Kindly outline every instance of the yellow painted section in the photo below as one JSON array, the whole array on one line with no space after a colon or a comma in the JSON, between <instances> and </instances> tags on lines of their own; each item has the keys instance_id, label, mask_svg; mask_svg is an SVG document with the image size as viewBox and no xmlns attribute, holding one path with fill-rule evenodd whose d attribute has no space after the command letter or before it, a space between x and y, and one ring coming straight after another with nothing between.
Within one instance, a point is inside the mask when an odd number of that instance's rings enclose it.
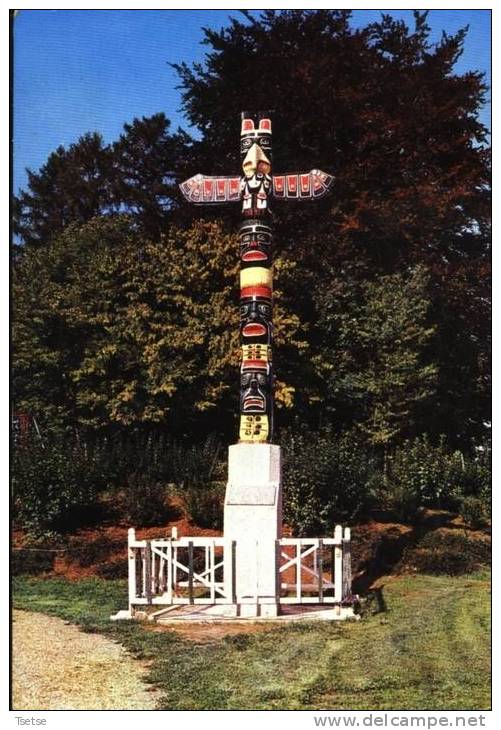
<instances>
[{"instance_id":1,"label":"yellow painted section","mask_svg":"<svg viewBox=\"0 0 501 730\"><path fill-rule=\"evenodd\" d=\"M251 344L247 345L242 345L242 360L261 360L267 362L271 362L271 347L265 344Z\"/></svg>"},{"instance_id":2,"label":"yellow painted section","mask_svg":"<svg viewBox=\"0 0 501 730\"><path fill-rule=\"evenodd\" d=\"M272 284L272 269L261 267L253 267L251 268L241 269L240 274L240 287L242 288L252 286L267 286L271 288Z\"/></svg>"},{"instance_id":3,"label":"yellow painted section","mask_svg":"<svg viewBox=\"0 0 501 730\"><path fill-rule=\"evenodd\" d=\"M241 415L240 420L240 425L239 440L245 442L266 442L269 434L269 423L268 416L262 415Z\"/></svg>"}]
</instances>

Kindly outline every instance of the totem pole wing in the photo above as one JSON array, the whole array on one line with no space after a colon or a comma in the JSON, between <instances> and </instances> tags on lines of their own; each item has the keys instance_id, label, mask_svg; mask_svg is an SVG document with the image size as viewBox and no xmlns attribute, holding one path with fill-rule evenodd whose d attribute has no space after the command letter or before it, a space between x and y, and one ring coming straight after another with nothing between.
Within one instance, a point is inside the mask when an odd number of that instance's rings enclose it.
<instances>
[{"instance_id":1,"label":"totem pole wing","mask_svg":"<svg viewBox=\"0 0 501 730\"><path fill-rule=\"evenodd\" d=\"M318 169L314 169L305 173L289 173L278 175L273 175L273 197L276 199L291 200L312 199L321 197L327 193L333 181L334 177Z\"/></svg>"},{"instance_id":2,"label":"totem pole wing","mask_svg":"<svg viewBox=\"0 0 501 730\"><path fill-rule=\"evenodd\" d=\"M240 177L208 176L197 174L180 184L180 188L185 198L190 202L196 204L220 204L240 200L241 196L241 181Z\"/></svg>"}]
</instances>

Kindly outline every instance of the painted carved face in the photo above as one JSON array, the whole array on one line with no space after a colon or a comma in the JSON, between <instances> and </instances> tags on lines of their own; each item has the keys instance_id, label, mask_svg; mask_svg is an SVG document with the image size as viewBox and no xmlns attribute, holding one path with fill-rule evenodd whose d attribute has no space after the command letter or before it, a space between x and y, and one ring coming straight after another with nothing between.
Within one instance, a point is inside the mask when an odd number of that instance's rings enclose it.
<instances>
[{"instance_id":1,"label":"painted carved face","mask_svg":"<svg viewBox=\"0 0 501 730\"><path fill-rule=\"evenodd\" d=\"M251 370L241 373L240 394L240 410L241 414L263 414L268 413L270 392L270 377L264 372Z\"/></svg>"},{"instance_id":2,"label":"painted carved face","mask_svg":"<svg viewBox=\"0 0 501 730\"><path fill-rule=\"evenodd\" d=\"M270 118L263 118L258 121L251 118L242 119L240 150L242 161L243 162L254 144L259 147L262 153L266 158L271 166L272 129Z\"/></svg>"},{"instance_id":3,"label":"painted carved face","mask_svg":"<svg viewBox=\"0 0 501 730\"><path fill-rule=\"evenodd\" d=\"M242 210L245 216L259 217L267 214L268 204L268 196L271 190L271 122L269 118L256 119L250 117L242 119L241 140L241 149L242 167L244 175L242 179Z\"/></svg>"},{"instance_id":4,"label":"painted carved face","mask_svg":"<svg viewBox=\"0 0 501 730\"><path fill-rule=\"evenodd\" d=\"M254 298L245 298L241 299L240 308L240 332L243 344L257 343L264 344L271 344L271 324L272 308L270 299L263 297L256 297Z\"/></svg>"},{"instance_id":5,"label":"painted carved face","mask_svg":"<svg viewBox=\"0 0 501 730\"><path fill-rule=\"evenodd\" d=\"M240 229L239 233L240 241L240 257L242 262L247 265L269 265L271 256L271 247L272 235L270 226L251 221L247 224L244 224Z\"/></svg>"}]
</instances>

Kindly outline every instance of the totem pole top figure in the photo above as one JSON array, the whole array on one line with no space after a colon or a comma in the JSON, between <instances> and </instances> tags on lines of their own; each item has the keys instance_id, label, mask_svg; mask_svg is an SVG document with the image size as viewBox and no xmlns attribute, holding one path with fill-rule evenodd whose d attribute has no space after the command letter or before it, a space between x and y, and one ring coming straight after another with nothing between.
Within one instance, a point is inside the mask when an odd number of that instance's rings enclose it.
<instances>
[{"instance_id":1,"label":"totem pole top figure","mask_svg":"<svg viewBox=\"0 0 501 730\"><path fill-rule=\"evenodd\" d=\"M270 112L242 112L240 150L243 176L236 177L196 175L180 185L181 190L188 201L198 204L218 204L241 200L243 220L239 230L241 267L240 274L240 342L241 346L240 389L240 442L271 442L273 433L272 314L272 230L269 199L300 200L322 197L330 187L333 177L315 168L309 172L272 175L272 123Z\"/></svg>"},{"instance_id":2,"label":"totem pole top figure","mask_svg":"<svg viewBox=\"0 0 501 730\"><path fill-rule=\"evenodd\" d=\"M318 169L313 169L305 173L290 173L271 175L271 156L272 126L271 115L267 112L250 113L242 111L241 130L241 154L244 158L242 164L244 176L209 176L198 174L181 183L180 188L184 196L189 202L199 205L216 204L243 201L243 213L246 217L254 216L255 212L248 212L248 197L245 196L246 182L256 176L263 180L263 187L268 187L273 200L306 200L322 197L329 189L333 180L332 176Z\"/></svg>"}]
</instances>

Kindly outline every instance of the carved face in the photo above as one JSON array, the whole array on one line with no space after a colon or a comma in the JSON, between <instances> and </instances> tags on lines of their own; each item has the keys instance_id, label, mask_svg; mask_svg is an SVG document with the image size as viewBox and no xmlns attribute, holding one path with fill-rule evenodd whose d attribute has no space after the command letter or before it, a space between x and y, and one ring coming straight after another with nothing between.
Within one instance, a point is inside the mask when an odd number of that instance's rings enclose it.
<instances>
[{"instance_id":1,"label":"carved face","mask_svg":"<svg viewBox=\"0 0 501 730\"><path fill-rule=\"evenodd\" d=\"M240 256L242 263L249 266L256 265L269 266L271 262L271 250L272 234L269 226L256 222L251 221L242 226L239 231L240 243Z\"/></svg>"},{"instance_id":2,"label":"carved face","mask_svg":"<svg viewBox=\"0 0 501 730\"><path fill-rule=\"evenodd\" d=\"M270 392L270 377L263 371L252 370L241 373L240 394L240 414L263 414L268 413Z\"/></svg>"},{"instance_id":3,"label":"carved face","mask_svg":"<svg viewBox=\"0 0 501 730\"><path fill-rule=\"evenodd\" d=\"M243 162L251 149L256 144L271 165L272 131L271 119L265 118L258 120L250 117L242 119L241 136L240 148L242 161Z\"/></svg>"},{"instance_id":4,"label":"carved face","mask_svg":"<svg viewBox=\"0 0 501 730\"><path fill-rule=\"evenodd\" d=\"M240 331L242 344L271 344L271 323L272 309L271 300L266 297L257 297L253 298L242 298L240 305Z\"/></svg>"},{"instance_id":5,"label":"carved face","mask_svg":"<svg viewBox=\"0 0 501 730\"><path fill-rule=\"evenodd\" d=\"M244 175L242 179L242 189L243 211L244 215L258 217L266 215L268 207L268 196L271 190L271 122L269 118L256 119L249 117L242 119L241 142L241 148L242 167Z\"/></svg>"}]
</instances>

